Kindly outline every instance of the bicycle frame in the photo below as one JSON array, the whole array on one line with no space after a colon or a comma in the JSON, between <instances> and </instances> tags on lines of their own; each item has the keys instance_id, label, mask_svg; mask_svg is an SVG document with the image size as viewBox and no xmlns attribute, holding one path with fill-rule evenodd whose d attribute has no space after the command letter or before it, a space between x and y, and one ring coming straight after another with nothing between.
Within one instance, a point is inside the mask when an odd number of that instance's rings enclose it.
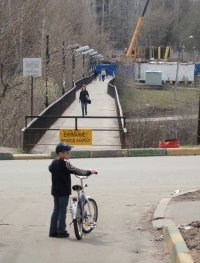
<instances>
[{"instance_id":1,"label":"bicycle frame","mask_svg":"<svg viewBox=\"0 0 200 263\"><path fill-rule=\"evenodd\" d=\"M91 214L91 210L89 200L90 196L86 196L84 191L84 187L87 187L87 184L83 184L83 179L86 179L86 177L82 176L77 177L79 178L81 182L82 190L76 190L77 192L77 196L73 197L70 197L70 208L69 210L72 214L72 220L77 218L77 213L78 203L81 202L82 214L81 212L82 219L84 216L84 208L85 200L88 204L88 206L90 214L89 217ZM71 225L73 221L69 224Z\"/></svg>"}]
</instances>

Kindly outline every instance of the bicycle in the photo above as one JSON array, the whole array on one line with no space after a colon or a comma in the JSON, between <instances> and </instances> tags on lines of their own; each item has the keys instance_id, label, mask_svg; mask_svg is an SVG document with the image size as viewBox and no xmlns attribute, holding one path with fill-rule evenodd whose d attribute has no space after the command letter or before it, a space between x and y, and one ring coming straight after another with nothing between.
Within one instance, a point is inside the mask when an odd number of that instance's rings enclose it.
<instances>
[{"instance_id":1,"label":"bicycle","mask_svg":"<svg viewBox=\"0 0 200 263\"><path fill-rule=\"evenodd\" d=\"M73 197L70 197L70 206L69 211L72 215L72 222L70 223L70 227L73 223L75 235L78 240L82 239L82 237L83 233L87 234L91 232L97 225L96 226L98 215L98 208L95 200L85 195L84 188L87 187L87 184L83 184L83 179L87 179L89 177L87 176L80 176L76 175L76 177L80 179L81 185L73 185L72 188L75 191L77 191L77 196Z\"/></svg>"}]
</instances>

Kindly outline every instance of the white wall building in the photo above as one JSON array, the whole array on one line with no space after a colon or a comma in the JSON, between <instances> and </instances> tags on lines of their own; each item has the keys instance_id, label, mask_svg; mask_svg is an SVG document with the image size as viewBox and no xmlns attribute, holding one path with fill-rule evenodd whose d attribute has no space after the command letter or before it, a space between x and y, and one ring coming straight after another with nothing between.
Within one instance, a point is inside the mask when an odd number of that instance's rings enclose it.
<instances>
[{"instance_id":1,"label":"white wall building","mask_svg":"<svg viewBox=\"0 0 200 263\"><path fill-rule=\"evenodd\" d=\"M152 62L148 63L136 63L135 66L135 76L136 80L146 81L146 71L161 71L162 73L162 79L163 83L168 82L172 83L176 81L177 62ZM178 77L178 82L194 82L194 76L195 64L191 63L181 63L179 64Z\"/></svg>"}]
</instances>

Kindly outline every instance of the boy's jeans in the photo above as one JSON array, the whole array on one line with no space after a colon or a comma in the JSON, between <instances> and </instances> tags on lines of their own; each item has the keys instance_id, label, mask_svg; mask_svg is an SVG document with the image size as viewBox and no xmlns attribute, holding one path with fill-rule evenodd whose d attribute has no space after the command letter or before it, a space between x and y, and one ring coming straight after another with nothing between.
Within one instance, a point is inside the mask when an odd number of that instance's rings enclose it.
<instances>
[{"instance_id":1,"label":"boy's jeans","mask_svg":"<svg viewBox=\"0 0 200 263\"><path fill-rule=\"evenodd\" d=\"M62 196L60 197L54 196L54 209L51 217L50 228L50 233L56 234L62 234L65 232L66 224L65 219L66 221L66 216L67 208L69 200L69 196Z\"/></svg>"}]
</instances>

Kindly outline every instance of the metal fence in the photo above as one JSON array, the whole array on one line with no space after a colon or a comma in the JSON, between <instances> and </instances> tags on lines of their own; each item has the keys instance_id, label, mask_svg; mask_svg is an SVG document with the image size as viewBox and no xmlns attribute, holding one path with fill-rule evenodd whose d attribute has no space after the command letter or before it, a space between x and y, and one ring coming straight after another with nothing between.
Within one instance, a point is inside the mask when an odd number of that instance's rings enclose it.
<instances>
[{"instance_id":1,"label":"metal fence","mask_svg":"<svg viewBox=\"0 0 200 263\"><path fill-rule=\"evenodd\" d=\"M118 117L118 122L120 134L120 138L121 144L123 149L126 148L125 141L125 135L127 130L126 129L126 117L123 116L123 114L118 94L117 89L115 85L115 77L108 83L107 92L111 97L115 99L115 103L116 107L117 115L119 118Z\"/></svg>"},{"instance_id":2,"label":"metal fence","mask_svg":"<svg viewBox=\"0 0 200 263\"><path fill-rule=\"evenodd\" d=\"M76 82L74 88L73 88L65 94L59 99L44 110L39 116L43 116L44 117L46 116L46 118L37 118L33 119L27 126L26 122L26 127L22 129L23 135L23 143L22 147L26 152L30 152L43 136L48 129L52 126L63 113L73 102L76 98L76 92L81 88L82 84L86 84L86 85L90 84L93 80L94 79L94 75L90 75L92 76L86 77L81 79ZM47 116L57 116L54 118L48 118ZM27 123L27 118L26 121Z\"/></svg>"}]
</instances>

